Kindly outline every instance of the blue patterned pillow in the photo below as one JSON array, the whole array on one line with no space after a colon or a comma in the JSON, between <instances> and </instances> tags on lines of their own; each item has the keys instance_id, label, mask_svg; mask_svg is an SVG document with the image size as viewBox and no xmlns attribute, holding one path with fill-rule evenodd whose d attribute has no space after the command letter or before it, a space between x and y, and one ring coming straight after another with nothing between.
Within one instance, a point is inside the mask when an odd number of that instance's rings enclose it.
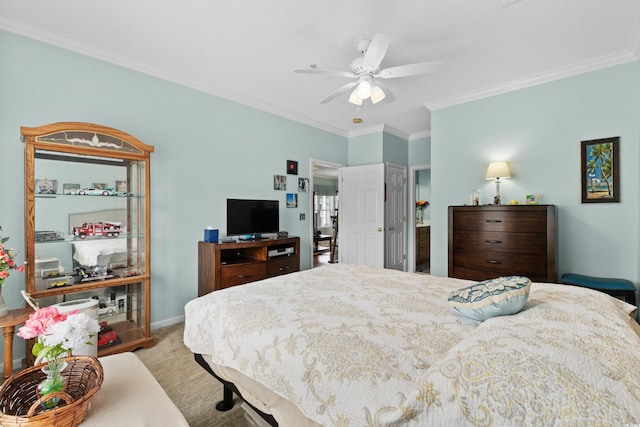
<instances>
[{"instance_id":1,"label":"blue patterned pillow","mask_svg":"<svg viewBox=\"0 0 640 427\"><path fill-rule=\"evenodd\" d=\"M497 316L515 314L521 310L528 298L531 282L529 278L521 276L511 276L493 279L482 282L454 291L449 295L448 302L454 311L466 317L481 321Z\"/></svg>"}]
</instances>

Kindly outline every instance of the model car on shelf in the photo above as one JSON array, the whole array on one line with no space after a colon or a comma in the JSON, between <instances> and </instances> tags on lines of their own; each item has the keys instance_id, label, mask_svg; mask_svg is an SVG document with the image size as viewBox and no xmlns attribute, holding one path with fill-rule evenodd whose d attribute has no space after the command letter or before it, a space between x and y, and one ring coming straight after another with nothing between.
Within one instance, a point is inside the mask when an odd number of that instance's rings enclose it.
<instances>
[{"instance_id":1,"label":"model car on shelf","mask_svg":"<svg viewBox=\"0 0 640 427\"><path fill-rule=\"evenodd\" d=\"M86 222L79 226L73 227L72 232L73 235L82 239L86 238L88 236L95 236L118 237L121 232L121 223L117 222L106 222L100 221L98 222Z\"/></svg>"},{"instance_id":2,"label":"model car on shelf","mask_svg":"<svg viewBox=\"0 0 640 427\"><path fill-rule=\"evenodd\" d=\"M109 326L108 326L107 322L99 322L100 330L98 334L98 341L97 343L98 347L102 347L116 343L118 338L116 332Z\"/></svg>"},{"instance_id":3,"label":"model car on shelf","mask_svg":"<svg viewBox=\"0 0 640 427\"><path fill-rule=\"evenodd\" d=\"M93 195L110 196L115 194L113 190L111 189L101 189L89 187L85 188L84 188L76 190L72 190L67 194L76 195Z\"/></svg>"},{"instance_id":4,"label":"model car on shelf","mask_svg":"<svg viewBox=\"0 0 640 427\"><path fill-rule=\"evenodd\" d=\"M35 243L39 243L51 241L57 241L64 240L64 234L60 231L35 231Z\"/></svg>"},{"instance_id":5,"label":"model car on shelf","mask_svg":"<svg viewBox=\"0 0 640 427\"><path fill-rule=\"evenodd\" d=\"M57 288L70 285L72 285L76 282L72 276L65 275L63 275L55 278L51 278L47 280L47 286L49 289L53 288Z\"/></svg>"}]
</instances>

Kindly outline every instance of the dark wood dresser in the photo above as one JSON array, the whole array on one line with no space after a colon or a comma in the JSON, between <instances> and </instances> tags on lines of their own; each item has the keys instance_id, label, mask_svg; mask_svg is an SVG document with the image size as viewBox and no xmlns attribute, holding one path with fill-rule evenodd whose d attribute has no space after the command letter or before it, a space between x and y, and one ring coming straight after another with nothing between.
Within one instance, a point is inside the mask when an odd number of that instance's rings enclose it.
<instances>
[{"instance_id":1,"label":"dark wood dresser","mask_svg":"<svg viewBox=\"0 0 640 427\"><path fill-rule=\"evenodd\" d=\"M449 206L448 211L448 275L451 277L474 280L485 280L501 276L516 275L526 276L535 282L556 282L556 207L552 205L489 205L485 206Z\"/></svg>"},{"instance_id":2,"label":"dark wood dresser","mask_svg":"<svg viewBox=\"0 0 640 427\"><path fill-rule=\"evenodd\" d=\"M300 271L300 237L288 237L273 239L243 242L225 243L218 243L198 242L198 297L213 291L257 281L267 278L290 273Z\"/></svg>"},{"instance_id":3,"label":"dark wood dresser","mask_svg":"<svg viewBox=\"0 0 640 427\"><path fill-rule=\"evenodd\" d=\"M416 263L424 263L430 261L430 226L416 226Z\"/></svg>"}]
</instances>

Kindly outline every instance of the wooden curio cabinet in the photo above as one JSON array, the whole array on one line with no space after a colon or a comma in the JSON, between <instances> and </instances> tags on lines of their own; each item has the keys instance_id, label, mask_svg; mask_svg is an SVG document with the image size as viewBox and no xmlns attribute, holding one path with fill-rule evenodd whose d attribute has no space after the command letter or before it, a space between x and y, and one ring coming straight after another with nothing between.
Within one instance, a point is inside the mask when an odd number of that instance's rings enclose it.
<instances>
[{"instance_id":1,"label":"wooden curio cabinet","mask_svg":"<svg viewBox=\"0 0 640 427\"><path fill-rule=\"evenodd\" d=\"M102 334L98 343L98 355L102 356L154 345L150 332L150 226L149 215L150 199L150 155L155 149L126 133L109 127L87 123L67 122L35 127L22 127L21 132L25 148L25 234L27 291L40 307L80 300L98 300L98 319L110 334Z\"/></svg>"}]
</instances>

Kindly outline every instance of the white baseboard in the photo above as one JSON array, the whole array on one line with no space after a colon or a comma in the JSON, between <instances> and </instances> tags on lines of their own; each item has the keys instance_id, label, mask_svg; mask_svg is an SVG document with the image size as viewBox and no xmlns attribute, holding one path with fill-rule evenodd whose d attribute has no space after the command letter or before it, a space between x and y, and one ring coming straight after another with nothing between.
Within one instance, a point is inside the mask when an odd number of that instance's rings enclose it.
<instances>
[{"instance_id":1,"label":"white baseboard","mask_svg":"<svg viewBox=\"0 0 640 427\"><path fill-rule=\"evenodd\" d=\"M153 330L173 325L179 323L184 322L186 316L182 315L181 316L177 316L172 318L166 319L164 319L158 322L151 323L150 327L152 331Z\"/></svg>"}]
</instances>

